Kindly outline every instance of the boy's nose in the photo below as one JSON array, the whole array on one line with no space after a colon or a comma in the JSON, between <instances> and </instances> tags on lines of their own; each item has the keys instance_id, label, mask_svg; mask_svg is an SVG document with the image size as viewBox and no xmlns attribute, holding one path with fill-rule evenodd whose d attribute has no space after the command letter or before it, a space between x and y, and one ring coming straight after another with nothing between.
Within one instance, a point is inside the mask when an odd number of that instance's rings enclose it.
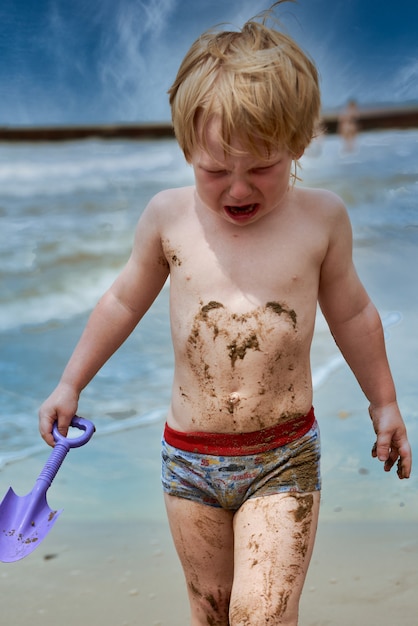
<instances>
[{"instance_id":1,"label":"boy's nose","mask_svg":"<svg viewBox=\"0 0 418 626\"><path fill-rule=\"evenodd\" d=\"M229 195L236 200L241 201L245 199L252 194L252 187L248 181L243 178L236 178L231 181L229 191Z\"/></svg>"}]
</instances>

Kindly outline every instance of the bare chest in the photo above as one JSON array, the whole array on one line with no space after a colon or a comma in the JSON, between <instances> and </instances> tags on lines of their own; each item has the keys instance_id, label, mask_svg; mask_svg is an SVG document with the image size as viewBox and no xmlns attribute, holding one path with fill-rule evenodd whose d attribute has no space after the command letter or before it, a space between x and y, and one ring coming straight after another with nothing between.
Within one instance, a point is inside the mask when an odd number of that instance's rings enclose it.
<instances>
[{"instance_id":1,"label":"bare chest","mask_svg":"<svg viewBox=\"0 0 418 626\"><path fill-rule=\"evenodd\" d=\"M211 302L219 302L225 308L238 315L244 315L255 308L274 301L281 310L297 310L309 299L316 299L321 257L320 251L314 246L306 246L295 233L292 237L279 237L269 236L262 239L251 239L244 237L214 237L209 239L192 235L188 238L184 237L164 241L166 257L170 264L170 278L173 297L171 303L179 305L179 298L185 307L191 308L192 302L199 303L203 306Z\"/></svg>"}]
</instances>

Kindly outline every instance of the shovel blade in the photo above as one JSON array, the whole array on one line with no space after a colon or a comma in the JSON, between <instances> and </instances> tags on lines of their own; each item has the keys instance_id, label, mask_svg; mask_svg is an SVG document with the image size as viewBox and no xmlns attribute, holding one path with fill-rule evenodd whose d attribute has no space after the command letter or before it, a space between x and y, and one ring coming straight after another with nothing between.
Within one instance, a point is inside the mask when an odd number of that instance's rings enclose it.
<instances>
[{"instance_id":1,"label":"shovel blade","mask_svg":"<svg viewBox=\"0 0 418 626\"><path fill-rule=\"evenodd\" d=\"M0 562L12 562L24 558L36 548L49 532L62 511L53 511L47 504L45 492L34 490L25 496L17 496L10 486L0 506Z\"/></svg>"}]
</instances>

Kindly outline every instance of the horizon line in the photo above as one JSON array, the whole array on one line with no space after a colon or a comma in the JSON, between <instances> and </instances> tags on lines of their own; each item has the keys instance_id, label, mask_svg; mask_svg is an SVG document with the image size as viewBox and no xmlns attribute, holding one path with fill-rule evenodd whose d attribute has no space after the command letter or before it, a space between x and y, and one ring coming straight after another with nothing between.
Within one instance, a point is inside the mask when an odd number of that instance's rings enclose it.
<instances>
[{"instance_id":1,"label":"horizon line","mask_svg":"<svg viewBox=\"0 0 418 626\"><path fill-rule=\"evenodd\" d=\"M154 139L175 138L171 121L142 122L86 123L43 125L0 125L0 141L4 142L13 141L58 141L84 139L95 137L106 139ZM373 107L358 107L358 119L359 132L383 129L401 129L418 127L418 105L388 106L381 106L377 105ZM325 134L334 134L338 132L339 109L321 113L321 123Z\"/></svg>"}]
</instances>

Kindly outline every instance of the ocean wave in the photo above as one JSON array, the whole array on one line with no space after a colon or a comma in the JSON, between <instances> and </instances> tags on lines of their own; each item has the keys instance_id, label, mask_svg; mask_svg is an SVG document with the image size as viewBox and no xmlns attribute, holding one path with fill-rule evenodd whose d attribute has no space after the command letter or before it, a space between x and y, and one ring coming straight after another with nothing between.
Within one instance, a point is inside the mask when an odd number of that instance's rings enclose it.
<instances>
[{"instance_id":1,"label":"ocean wave","mask_svg":"<svg viewBox=\"0 0 418 626\"><path fill-rule=\"evenodd\" d=\"M96 425L96 432L94 437L106 436L111 434L118 433L146 426L163 421L167 412L167 407L161 407L144 414L124 419L98 426ZM27 447L7 453L0 454L0 471L7 465L21 461L42 453L46 451L46 444L40 441L39 443L32 446Z\"/></svg>"},{"instance_id":2,"label":"ocean wave","mask_svg":"<svg viewBox=\"0 0 418 626\"><path fill-rule=\"evenodd\" d=\"M53 292L43 292L41 284L39 290L32 294L24 294L20 297L15 297L4 302L0 308L0 332L4 332L30 325L41 325L52 321L69 319L91 310L107 288L111 285L116 276L116 271L107 271L99 273L92 272L88 275L79 275L76 281L67 281L62 283L62 288Z\"/></svg>"},{"instance_id":3,"label":"ocean wave","mask_svg":"<svg viewBox=\"0 0 418 626\"><path fill-rule=\"evenodd\" d=\"M312 374L313 389L315 391L325 384L328 381L332 374L346 363L341 353L337 352L334 356L329 357L323 364L316 367ZM398 311L392 311L382 315L382 324L384 329L386 341L390 338L390 328L399 324L403 318L402 313Z\"/></svg>"},{"instance_id":4,"label":"ocean wave","mask_svg":"<svg viewBox=\"0 0 418 626\"><path fill-rule=\"evenodd\" d=\"M375 222L374 214L378 213L381 225L388 219L394 223L403 217L399 209L404 209L404 203L411 198L411 203L416 196L417 182L418 130L392 131L361 134L358 138L356 149L352 152L343 152L341 140L338 136L327 137L317 141L314 149L308 149L301 161L302 168L300 174L304 184L331 189L341 196L350 209L355 208L357 212L352 219L367 222L370 216ZM384 210L385 206L392 208L392 214ZM416 203L414 204L416 218ZM393 211L394 206L398 211Z\"/></svg>"},{"instance_id":5,"label":"ocean wave","mask_svg":"<svg viewBox=\"0 0 418 626\"><path fill-rule=\"evenodd\" d=\"M13 298L5 297L1 303L0 310L0 333L19 329L28 326L39 326L73 318L91 311L101 297L114 281L120 268L115 267L85 272L77 272L77 276L72 276L67 272L53 291L44 289L42 283L38 282L36 287L24 292L19 296L15 293ZM169 278L163 288L168 288Z\"/></svg>"},{"instance_id":6,"label":"ocean wave","mask_svg":"<svg viewBox=\"0 0 418 626\"><path fill-rule=\"evenodd\" d=\"M0 161L0 181L1 195L5 197L28 198L39 195L50 196L85 191L101 192L110 187L135 186L150 178L159 177L163 171L166 175L175 172L181 180L181 171L187 176L190 168L185 162L175 141L168 140L159 142L77 142L73 144L41 145L35 147L21 146L13 146L3 152L3 157Z\"/></svg>"}]
</instances>

